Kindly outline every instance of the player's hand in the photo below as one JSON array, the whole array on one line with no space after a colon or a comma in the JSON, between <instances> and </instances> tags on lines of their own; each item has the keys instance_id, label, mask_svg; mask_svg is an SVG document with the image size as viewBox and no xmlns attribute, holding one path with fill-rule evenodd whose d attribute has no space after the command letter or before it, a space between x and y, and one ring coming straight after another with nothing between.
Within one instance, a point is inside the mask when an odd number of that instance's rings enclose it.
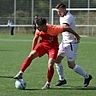
<instances>
[{"instance_id":1,"label":"player's hand","mask_svg":"<svg viewBox=\"0 0 96 96\"><path fill-rule=\"evenodd\" d=\"M80 38L82 38L78 35L76 38L77 38L77 43L80 43Z\"/></svg>"}]
</instances>

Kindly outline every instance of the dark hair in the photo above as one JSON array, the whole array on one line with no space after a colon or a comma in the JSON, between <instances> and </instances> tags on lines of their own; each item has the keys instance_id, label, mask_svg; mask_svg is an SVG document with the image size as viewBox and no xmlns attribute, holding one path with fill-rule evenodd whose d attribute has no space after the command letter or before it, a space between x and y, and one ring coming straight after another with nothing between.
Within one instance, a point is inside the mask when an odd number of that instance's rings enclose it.
<instances>
[{"instance_id":1,"label":"dark hair","mask_svg":"<svg viewBox=\"0 0 96 96\"><path fill-rule=\"evenodd\" d=\"M44 25L46 25L47 22L45 18L40 18L36 20L36 24L39 26Z\"/></svg>"},{"instance_id":2,"label":"dark hair","mask_svg":"<svg viewBox=\"0 0 96 96\"><path fill-rule=\"evenodd\" d=\"M66 8L66 5L62 3L56 5L56 9L62 8Z\"/></svg>"}]
</instances>

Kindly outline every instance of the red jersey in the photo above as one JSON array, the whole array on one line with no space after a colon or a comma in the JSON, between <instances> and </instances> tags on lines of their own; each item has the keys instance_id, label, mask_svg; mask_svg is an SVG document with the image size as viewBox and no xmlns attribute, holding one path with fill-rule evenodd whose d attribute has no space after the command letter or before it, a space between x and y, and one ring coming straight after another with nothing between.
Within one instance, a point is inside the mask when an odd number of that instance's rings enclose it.
<instances>
[{"instance_id":1,"label":"red jersey","mask_svg":"<svg viewBox=\"0 0 96 96\"><path fill-rule=\"evenodd\" d=\"M34 41L33 48L33 50L37 50L35 51L37 52L39 57L40 57L47 53L49 58L51 58L56 59L58 51L59 44L58 43L58 35L59 33L64 31L64 27L62 26L56 26L48 24L47 27L47 32L43 32L43 31L36 30L35 36L35 40L37 41ZM39 43L37 44L38 37L41 37L41 39Z\"/></svg>"},{"instance_id":2,"label":"red jersey","mask_svg":"<svg viewBox=\"0 0 96 96\"><path fill-rule=\"evenodd\" d=\"M49 24L47 26L47 32L40 31L38 30L36 31L36 35L39 35L41 38L40 42L41 42L49 46L58 46L58 34L64 31L64 27L62 26L61 26L57 25L59 26L55 25L57 26Z\"/></svg>"},{"instance_id":3,"label":"red jersey","mask_svg":"<svg viewBox=\"0 0 96 96\"><path fill-rule=\"evenodd\" d=\"M56 36L60 33L64 32L64 26L59 25L55 25L47 24L47 32L46 33L42 31L36 30L36 34L40 36L40 34L48 34L52 36Z\"/></svg>"}]
</instances>

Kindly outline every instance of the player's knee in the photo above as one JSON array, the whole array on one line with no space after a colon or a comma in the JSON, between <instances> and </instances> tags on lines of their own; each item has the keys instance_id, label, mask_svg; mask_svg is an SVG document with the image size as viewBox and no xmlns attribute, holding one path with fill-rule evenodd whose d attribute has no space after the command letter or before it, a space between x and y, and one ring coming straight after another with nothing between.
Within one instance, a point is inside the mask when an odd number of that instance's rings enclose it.
<instances>
[{"instance_id":1,"label":"player's knee","mask_svg":"<svg viewBox=\"0 0 96 96\"><path fill-rule=\"evenodd\" d=\"M53 60L52 60L48 62L48 68L54 67L54 65L55 61Z\"/></svg>"},{"instance_id":2,"label":"player's knee","mask_svg":"<svg viewBox=\"0 0 96 96\"><path fill-rule=\"evenodd\" d=\"M61 63L61 62L63 58L62 56L58 56L56 60L55 59L55 63Z\"/></svg>"},{"instance_id":3,"label":"player's knee","mask_svg":"<svg viewBox=\"0 0 96 96\"><path fill-rule=\"evenodd\" d=\"M69 62L68 60L68 66L69 68L74 69L75 65L74 61Z\"/></svg>"},{"instance_id":4,"label":"player's knee","mask_svg":"<svg viewBox=\"0 0 96 96\"><path fill-rule=\"evenodd\" d=\"M54 64L48 64L48 69L50 69L54 68Z\"/></svg>"},{"instance_id":5,"label":"player's knee","mask_svg":"<svg viewBox=\"0 0 96 96\"><path fill-rule=\"evenodd\" d=\"M55 63L61 63L61 59L57 58L55 61Z\"/></svg>"},{"instance_id":6,"label":"player's knee","mask_svg":"<svg viewBox=\"0 0 96 96\"><path fill-rule=\"evenodd\" d=\"M61 60L55 60L55 63L61 63Z\"/></svg>"},{"instance_id":7,"label":"player's knee","mask_svg":"<svg viewBox=\"0 0 96 96\"><path fill-rule=\"evenodd\" d=\"M33 52L32 50L28 56L29 57L32 59L34 59L37 55L35 49Z\"/></svg>"},{"instance_id":8,"label":"player's knee","mask_svg":"<svg viewBox=\"0 0 96 96\"><path fill-rule=\"evenodd\" d=\"M55 60L52 60L50 63L51 66L53 66L55 62Z\"/></svg>"}]
</instances>

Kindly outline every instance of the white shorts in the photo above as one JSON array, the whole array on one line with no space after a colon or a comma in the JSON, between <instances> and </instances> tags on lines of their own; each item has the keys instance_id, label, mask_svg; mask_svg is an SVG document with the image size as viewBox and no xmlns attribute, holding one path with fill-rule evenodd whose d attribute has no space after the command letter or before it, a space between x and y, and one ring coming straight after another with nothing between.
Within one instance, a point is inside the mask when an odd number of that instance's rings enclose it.
<instances>
[{"instance_id":1,"label":"white shorts","mask_svg":"<svg viewBox=\"0 0 96 96\"><path fill-rule=\"evenodd\" d=\"M71 44L73 43L69 43L67 44L61 43L59 46L59 48L58 55L64 57L66 56L67 57L67 61L74 61L76 57L78 44L77 43Z\"/></svg>"}]
</instances>

